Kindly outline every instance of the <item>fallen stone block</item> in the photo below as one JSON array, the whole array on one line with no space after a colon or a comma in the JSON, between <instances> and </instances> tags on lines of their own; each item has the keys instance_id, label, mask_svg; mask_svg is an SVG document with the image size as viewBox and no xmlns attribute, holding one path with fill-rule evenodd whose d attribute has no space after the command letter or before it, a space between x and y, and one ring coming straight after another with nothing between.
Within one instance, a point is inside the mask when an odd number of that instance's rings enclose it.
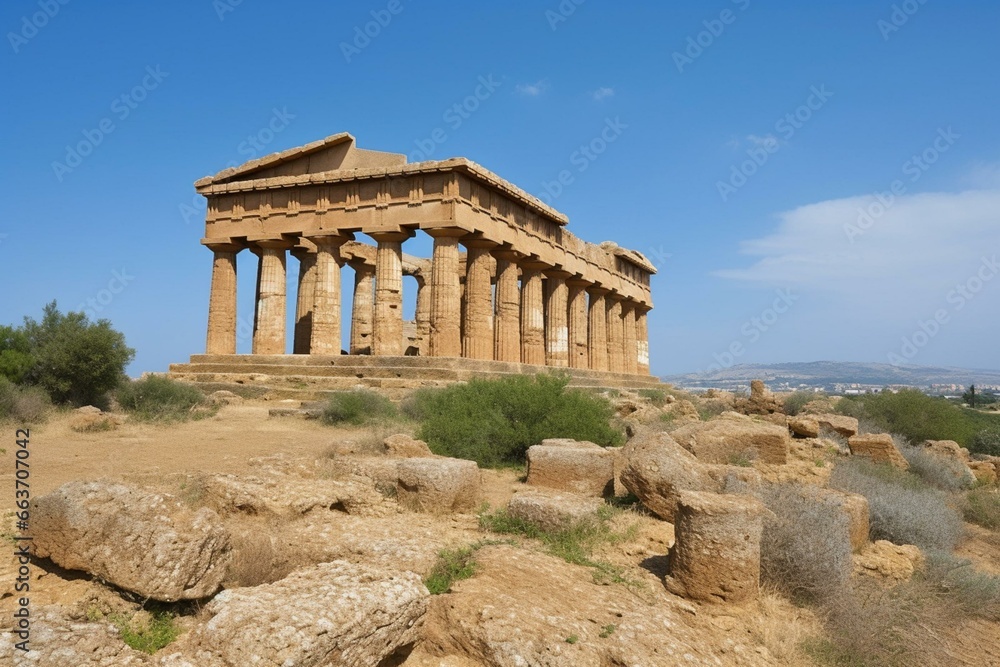
<instances>
[{"instance_id":1,"label":"fallen stone block","mask_svg":"<svg viewBox=\"0 0 1000 667\"><path fill-rule=\"evenodd\" d=\"M998 480L998 476L996 464L986 461L972 461L967 464L978 482L985 484L996 484Z\"/></svg>"},{"instance_id":2,"label":"fallen stone block","mask_svg":"<svg viewBox=\"0 0 1000 667\"><path fill-rule=\"evenodd\" d=\"M418 440L406 434L396 434L388 437L383 441L384 453L390 457L407 458L433 457L434 455L428 446L424 441Z\"/></svg>"},{"instance_id":3,"label":"fallen stone block","mask_svg":"<svg viewBox=\"0 0 1000 667\"><path fill-rule=\"evenodd\" d=\"M788 429L796 436L806 438L815 438L819 437L820 429L819 423L814 417L808 416L788 417Z\"/></svg>"},{"instance_id":4,"label":"fallen stone block","mask_svg":"<svg viewBox=\"0 0 1000 667\"><path fill-rule=\"evenodd\" d=\"M397 500L400 505L414 511L435 514L472 511L478 506L481 490L481 478L478 466L474 461L446 458L412 458L401 460L398 466Z\"/></svg>"},{"instance_id":5,"label":"fallen stone block","mask_svg":"<svg viewBox=\"0 0 1000 667\"><path fill-rule=\"evenodd\" d=\"M887 434L867 434L853 436L848 439L848 444L852 455L863 456L877 463L890 465L905 470L909 468L909 464L895 445L891 435Z\"/></svg>"},{"instance_id":6,"label":"fallen stone block","mask_svg":"<svg viewBox=\"0 0 1000 667\"><path fill-rule=\"evenodd\" d=\"M613 493L614 465L612 452L591 443L583 443L577 447L565 444L553 445L536 445L529 448L527 454L528 467L526 484L593 496L609 495Z\"/></svg>"},{"instance_id":7,"label":"fallen stone block","mask_svg":"<svg viewBox=\"0 0 1000 667\"><path fill-rule=\"evenodd\" d=\"M671 432L673 439L703 462L728 464L747 456L758 459L764 463L783 464L787 462L790 441L787 427L775 424L756 422L740 415L725 416L711 421L687 424Z\"/></svg>"},{"instance_id":8,"label":"fallen stone block","mask_svg":"<svg viewBox=\"0 0 1000 667\"><path fill-rule=\"evenodd\" d=\"M846 438L853 436L858 434L859 424L856 418L841 415L829 414L814 415L810 417L817 420L821 430L831 430Z\"/></svg>"},{"instance_id":9,"label":"fallen stone block","mask_svg":"<svg viewBox=\"0 0 1000 667\"><path fill-rule=\"evenodd\" d=\"M546 530L559 530L578 522L595 517L604 503L601 499L572 494L532 491L518 491L508 503L507 510L511 516L536 525Z\"/></svg>"}]
</instances>

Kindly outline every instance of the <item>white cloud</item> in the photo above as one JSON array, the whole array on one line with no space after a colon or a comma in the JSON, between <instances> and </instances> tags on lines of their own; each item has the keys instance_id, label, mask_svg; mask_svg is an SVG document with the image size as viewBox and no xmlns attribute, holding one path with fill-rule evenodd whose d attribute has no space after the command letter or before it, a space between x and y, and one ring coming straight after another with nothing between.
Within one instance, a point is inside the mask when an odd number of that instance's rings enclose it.
<instances>
[{"instance_id":1,"label":"white cloud","mask_svg":"<svg viewBox=\"0 0 1000 667\"><path fill-rule=\"evenodd\" d=\"M615 89L608 87L602 87L592 92L592 96L595 101L601 101L605 99L613 97L615 94Z\"/></svg>"},{"instance_id":2,"label":"white cloud","mask_svg":"<svg viewBox=\"0 0 1000 667\"><path fill-rule=\"evenodd\" d=\"M973 166L966 180L969 185L975 188L996 189L1000 189L1000 162L981 162Z\"/></svg>"},{"instance_id":3,"label":"white cloud","mask_svg":"<svg viewBox=\"0 0 1000 667\"><path fill-rule=\"evenodd\" d=\"M533 84L518 84L516 87L516 91L520 94L533 97L538 96L545 92L549 87L548 81L541 80Z\"/></svg>"}]
</instances>

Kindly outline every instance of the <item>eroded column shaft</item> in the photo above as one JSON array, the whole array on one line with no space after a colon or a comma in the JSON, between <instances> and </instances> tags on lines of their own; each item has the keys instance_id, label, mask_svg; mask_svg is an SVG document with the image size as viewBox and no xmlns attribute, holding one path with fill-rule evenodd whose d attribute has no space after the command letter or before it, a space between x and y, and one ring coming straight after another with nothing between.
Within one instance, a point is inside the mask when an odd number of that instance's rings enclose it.
<instances>
[{"instance_id":1,"label":"eroded column shaft","mask_svg":"<svg viewBox=\"0 0 1000 667\"><path fill-rule=\"evenodd\" d=\"M461 295L458 239L452 231L451 235L440 233L434 235L431 276L429 350L429 355L437 357L457 357L461 355Z\"/></svg>"},{"instance_id":2,"label":"eroded column shaft","mask_svg":"<svg viewBox=\"0 0 1000 667\"><path fill-rule=\"evenodd\" d=\"M634 305L627 301L622 301L622 308L623 330L623 362L624 372L631 374L638 374L638 369L637 331L636 330L635 309Z\"/></svg>"},{"instance_id":3,"label":"eroded column shaft","mask_svg":"<svg viewBox=\"0 0 1000 667\"><path fill-rule=\"evenodd\" d=\"M607 339L608 361L608 371L619 373L624 373L623 345L624 333L623 329L622 306L620 298L609 294L605 299L607 312Z\"/></svg>"},{"instance_id":4,"label":"eroded column shaft","mask_svg":"<svg viewBox=\"0 0 1000 667\"><path fill-rule=\"evenodd\" d=\"M297 285L296 314L293 342L293 354L310 354L316 274L317 254L312 252L292 250L299 260L299 271Z\"/></svg>"},{"instance_id":5,"label":"eroded column shaft","mask_svg":"<svg viewBox=\"0 0 1000 667\"><path fill-rule=\"evenodd\" d=\"M214 254L208 317L206 354L236 354L237 318L237 280L236 257L239 247L222 245L220 246L210 246Z\"/></svg>"},{"instance_id":6,"label":"eroded column shaft","mask_svg":"<svg viewBox=\"0 0 1000 667\"><path fill-rule=\"evenodd\" d=\"M374 311L374 284L375 270L373 266L359 262L351 264L355 271L350 342L349 354L372 354L372 342Z\"/></svg>"},{"instance_id":7,"label":"eroded column shaft","mask_svg":"<svg viewBox=\"0 0 1000 667\"><path fill-rule=\"evenodd\" d=\"M341 354L342 346L341 307L341 268L340 247L346 239L325 237L313 239L317 245L310 345L310 354L337 355Z\"/></svg>"},{"instance_id":8,"label":"eroded column shaft","mask_svg":"<svg viewBox=\"0 0 1000 667\"><path fill-rule=\"evenodd\" d=\"M277 241L257 242L260 249L260 269L253 346L253 354L286 354L286 251L290 244Z\"/></svg>"},{"instance_id":9,"label":"eroded column shaft","mask_svg":"<svg viewBox=\"0 0 1000 667\"><path fill-rule=\"evenodd\" d=\"M518 286L518 268L513 254L497 253L497 275L495 305L495 343L494 358L499 361L521 362L520 315L520 294Z\"/></svg>"},{"instance_id":10,"label":"eroded column shaft","mask_svg":"<svg viewBox=\"0 0 1000 667\"><path fill-rule=\"evenodd\" d=\"M637 309L636 314L637 342L637 361L638 373L647 375L651 374L650 373L649 338L647 316L647 311Z\"/></svg>"},{"instance_id":11,"label":"eroded column shaft","mask_svg":"<svg viewBox=\"0 0 1000 667\"><path fill-rule=\"evenodd\" d=\"M568 360L570 368L590 368L588 333L588 320L586 282L573 280L567 282L569 295L568 308L568 337L569 341Z\"/></svg>"},{"instance_id":12,"label":"eroded column shaft","mask_svg":"<svg viewBox=\"0 0 1000 667\"><path fill-rule=\"evenodd\" d=\"M568 366L568 293L565 276L562 272L550 272L546 274L547 279L545 319L546 362L548 366L563 367Z\"/></svg>"},{"instance_id":13,"label":"eroded column shaft","mask_svg":"<svg viewBox=\"0 0 1000 667\"><path fill-rule=\"evenodd\" d=\"M590 361L590 368L594 370L608 371L607 313L605 295L608 290L598 289L590 290L588 313L589 324L588 337Z\"/></svg>"},{"instance_id":14,"label":"eroded column shaft","mask_svg":"<svg viewBox=\"0 0 1000 667\"><path fill-rule=\"evenodd\" d=\"M522 363L538 365L544 365L546 360L545 348L544 303L542 291L542 277L539 269L533 268L523 268L522 273L521 306L521 351Z\"/></svg>"}]
</instances>

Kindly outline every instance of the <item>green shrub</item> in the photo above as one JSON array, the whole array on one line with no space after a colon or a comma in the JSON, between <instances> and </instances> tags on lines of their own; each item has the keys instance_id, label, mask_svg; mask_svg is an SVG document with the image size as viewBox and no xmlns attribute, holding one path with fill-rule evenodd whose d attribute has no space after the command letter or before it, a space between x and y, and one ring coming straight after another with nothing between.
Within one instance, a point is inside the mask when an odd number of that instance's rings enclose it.
<instances>
[{"instance_id":1,"label":"green shrub","mask_svg":"<svg viewBox=\"0 0 1000 667\"><path fill-rule=\"evenodd\" d=\"M969 491L966 495L963 510L966 520L993 530L1000 529L1000 492L985 488L979 488Z\"/></svg>"},{"instance_id":2,"label":"green shrub","mask_svg":"<svg viewBox=\"0 0 1000 667\"><path fill-rule=\"evenodd\" d=\"M374 391L366 389L360 389L355 391L343 392L338 392L332 395L323 410L322 417L323 422L330 425L348 424L353 425L360 425L393 418L398 415L398 411L392 402L384 396Z\"/></svg>"},{"instance_id":3,"label":"green shrub","mask_svg":"<svg viewBox=\"0 0 1000 667\"><path fill-rule=\"evenodd\" d=\"M667 391L660 389L647 388L638 390L639 395L649 400L655 407L661 407L666 404Z\"/></svg>"},{"instance_id":4,"label":"green shrub","mask_svg":"<svg viewBox=\"0 0 1000 667\"><path fill-rule=\"evenodd\" d=\"M116 396L121 407L134 418L141 421L156 422L172 422L203 418L215 413L215 409L204 405L205 396L199 389L166 377L153 375L139 380L125 382L119 387Z\"/></svg>"},{"instance_id":5,"label":"green shrub","mask_svg":"<svg viewBox=\"0 0 1000 667\"><path fill-rule=\"evenodd\" d=\"M806 404L814 400L826 398L826 394L808 391L795 391L783 399L783 413L790 416L798 415Z\"/></svg>"},{"instance_id":6,"label":"green shrub","mask_svg":"<svg viewBox=\"0 0 1000 667\"><path fill-rule=\"evenodd\" d=\"M923 482L919 477L884 464L878 465L859 457L851 457L838 463L831 474L830 487L865 496L869 502L872 539L884 539L897 544L912 544L924 549L952 550L961 536L962 520L957 510L949 505L947 495Z\"/></svg>"},{"instance_id":7,"label":"green shrub","mask_svg":"<svg viewBox=\"0 0 1000 667\"><path fill-rule=\"evenodd\" d=\"M1000 426L997 426L989 428L983 429L976 433L969 444L970 451L995 456L1000 456Z\"/></svg>"},{"instance_id":8,"label":"green shrub","mask_svg":"<svg viewBox=\"0 0 1000 667\"><path fill-rule=\"evenodd\" d=\"M852 555L847 514L836 503L816 494L809 494L797 484L774 484L764 488L760 497L773 514L765 519L760 556L762 581L769 583L793 600L802 601L820 600L839 592L848 585L852 566Z\"/></svg>"},{"instance_id":9,"label":"green shrub","mask_svg":"<svg viewBox=\"0 0 1000 667\"><path fill-rule=\"evenodd\" d=\"M175 625L175 615L167 611L154 611L147 622L137 622L137 615L130 617L120 614L112 614L107 619L118 628L123 643L138 651L152 654L174 641L180 633L180 629Z\"/></svg>"},{"instance_id":10,"label":"green shrub","mask_svg":"<svg viewBox=\"0 0 1000 667\"><path fill-rule=\"evenodd\" d=\"M420 410L424 420L416 436L425 441L436 454L474 460L485 468L521 463L528 448L544 439L557 437L591 441L604 446L621 444L624 440L621 431L611 426L613 408L605 399L583 391L565 389L569 378L542 374L532 377L519 375L496 380L474 379L463 385L455 385L423 396Z\"/></svg>"},{"instance_id":11,"label":"green shrub","mask_svg":"<svg viewBox=\"0 0 1000 667\"><path fill-rule=\"evenodd\" d=\"M52 408L52 403L45 391L36 387L25 387L15 385L4 377L0 377L0 421L9 420L25 426L44 422Z\"/></svg>"},{"instance_id":12,"label":"green shrub","mask_svg":"<svg viewBox=\"0 0 1000 667\"><path fill-rule=\"evenodd\" d=\"M452 584L456 581L470 578L475 574L476 566L474 559L475 547L472 546L454 550L444 549L439 552L437 561L424 581L426 587L432 595L442 594L450 592Z\"/></svg>"},{"instance_id":13,"label":"green shrub","mask_svg":"<svg viewBox=\"0 0 1000 667\"><path fill-rule=\"evenodd\" d=\"M63 403L103 405L108 393L122 381L125 367L133 360L135 351L127 346L123 334L112 329L109 321L102 319L92 324L84 313L60 313L54 301L45 307L41 323L26 317L23 332L28 340L35 363L25 377L27 382L40 386L47 391L54 402Z\"/></svg>"},{"instance_id":14,"label":"green shrub","mask_svg":"<svg viewBox=\"0 0 1000 667\"><path fill-rule=\"evenodd\" d=\"M400 412L406 417L415 421L421 421L427 418L429 406L436 394L440 393L441 389L429 387L423 387L413 391L402 400L399 407Z\"/></svg>"},{"instance_id":15,"label":"green shrub","mask_svg":"<svg viewBox=\"0 0 1000 667\"><path fill-rule=\"evenodd\" d=\"M910 465L910 471L929 484L945 491L959 491L969 488L973 483L969 476L967 467L962 462L943 456L933 454L922 448L905 445L898 447Z\"/></svg>"},{"instance_id":16,"label":"green shrub","mask_svg":"<svg viewBox=\"0 0 1000 667\"><path fill-rule=\"evenodd\" d=\"M837 411L868 423L874 431L900 434L912 442L919 443L925 440L953 440L973 451L977 451L976 435L984 429L1000 429L1000 417L956 406L944 398L928 396L917 390L902 390L896 393L890 392L843 398L837 405Z\"/></svg>"},{"instance_id":17,"label":"green shrub","mask_svg":"<svg viewBox=\"0 0 1000 667\"><path fill-rule=\"evenodd\" d=\"M26 379L28 374L37 362L31 352L31 343L28 337L22 329L17 329L7 326L0 326L0 378L5 378L15 384L22 384Z\"/></svg>"}]
</instances>

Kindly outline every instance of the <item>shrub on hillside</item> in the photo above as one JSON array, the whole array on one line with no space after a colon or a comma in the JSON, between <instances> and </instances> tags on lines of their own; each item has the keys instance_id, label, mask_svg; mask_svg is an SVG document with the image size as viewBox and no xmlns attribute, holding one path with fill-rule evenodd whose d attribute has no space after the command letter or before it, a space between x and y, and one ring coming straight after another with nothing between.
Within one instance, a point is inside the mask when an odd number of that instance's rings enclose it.
<instances>
[{"instance_id":1,"label":"shrub on hillside","mask_svg":"<svg viewBox=\"0 0 1000 667\"><path fill-rule=\"evenodd\" d=\"M31 352L31 343L27 336L22 329L17 329L7 326L0 326L0 378L5 378L15 384L23 383L36 362Z\"/></svg>"},{"instance_id":2,"label":"shrub on hillside","mask_svg":"<svg viewBox=\"0 0 1000 667\"><path fill-rule=\"evenodd\" d=\"M872 540L885 539L897 544L913 544L923 549L952 550L961 536L962 520L957 510L950 506L946 494L929 486L915 475L884 464L875 464L860 457L851 457L838 463L831 474L830 487L865 496L869 503Z\"/></svg>"},{"instance_id":3,"label":"shrub on hillside","mask_svg":"<svg viewBox=\"0 0 1000 667\"><path fill-rule=\"evenodd\" d=\"M196 388L162 376L149 376L143 379L123 382L118 389L116 397L121 408L139 421L160 422L171 422L182 421L193 418L197 419L214 414L215 409L205 405L205 395Z\"/></svg>"},{"instance_id":4,"label":"shrub on hillside","mask_svg":"<svg viewBox=\"0 0 1000 667\"><path fill-rule=\"evenodd\" d=\"M386 397L374 391L366 389L360 389L353 391L334 393L330 398L322 413L322 422L331 425L345 424L354 425L361 425L395 417L398 413L393 403Z\"/></svg>"},{"instance_id":5,"label":"shrub on hillside","mask_svg":"<svg viewBox=\"0 0 1000 667\"><path fill-rule=\"evenodd\" d=\"M606 399L583 391L566 389L568 378L542 374L532 377L519 375L496 380L473 379L466 384L452 386L426 396L421 410L424 417L418 435L435 453L478 461L480 465L490 467L523 462L527 449L547 438L570 438L590 441L604 446L621 444L623 437L621 431L611 426L613 408Z\"/></svg>"},{"instance_id":6,"label":"shrub on hillside","mask_svg":"<svg viewBox=\"0 0 1000 667\"><path fill-rule=\"evenodd\" d=\"M812 401L819 399L826 398L826 394L808 391L795 391L784 398L783 403L783 410L784 414L791 416L797 415L802 411L803 407Z\"/></svg>"},{"instance_id":7,"label":"shrub on hillside","mask_svg":"<svg viewBox=\"0 0 1000 667\"><path fill-rule=\"evenodd\" d=\"M3 377L0 377L0 421L9 420L25 425L37 424L44 421L52 407L51 401L45 391L36 387L24 387L18 386Z\"/></svg>"},{"instance_id":8,"label":"shrub on hillside","mask_svg":"<svg viewBox=\"0 0 1000 667\"><path fill-rule=\"evenodd\" d=\"M966 519L971 522L993 530L1000 529L1000 492L992 489L978 488L968 492L965 498L963 512Z\"/></svg>"},{"instance_id":9,"label":"shrub on hillside","mask_svg":"<svg viewBox=\"0 0 1000 667\"><path fill-rule=\"evenodd\" d=\"M970 451L995 456L1000 456L1000 426L983 429L974 435L969 445Z\"/></svg>"},{"instance_id":10,"label":"shrub on hillside","mask_svg":"<svg viewBox=\"0 0 1000 667\"><path fill-rule=\"evenodd\" d=\"M774 484L764 488L760 497L772 514L765 521L761 544L761 578L792 599L805 601L825 599L847 585L851 574L852 558L848 516L839 506L814 494L808 494L800 486L793 484Z\"/></svg>"},{"instance_id":11,"label":"shrub on hillside","mask_svg":"<svg viewBox=\"0 0 1000 667\"><path fill-rule=\"evenodd\" d=\"M135 351L127 346L123 334L111 328L110 321L101 319L92 324L84 313L60 313L53 301L46 306L40 323L28 317L21 331L28 340L34 363L24 377L25 381L45 389L54 402L61 403L70 402L78 405L103 404L108 393L123 380L125 367L133 360Z\"/></svg>"},{"instance_id":12,"label":"shrub on hillside","mask_svg":"<svg viewBox=\"0 0 1000 667\"><path fill-rule=\"evenodd\" d=\"M947 457L931 453L924 448L910 446L908 443L898 447L910 465L910 471L932 486L947 491L960 491L971 487L974 482L969 476L969 470L964 463Z\"/></svg>"}]
</instances>

